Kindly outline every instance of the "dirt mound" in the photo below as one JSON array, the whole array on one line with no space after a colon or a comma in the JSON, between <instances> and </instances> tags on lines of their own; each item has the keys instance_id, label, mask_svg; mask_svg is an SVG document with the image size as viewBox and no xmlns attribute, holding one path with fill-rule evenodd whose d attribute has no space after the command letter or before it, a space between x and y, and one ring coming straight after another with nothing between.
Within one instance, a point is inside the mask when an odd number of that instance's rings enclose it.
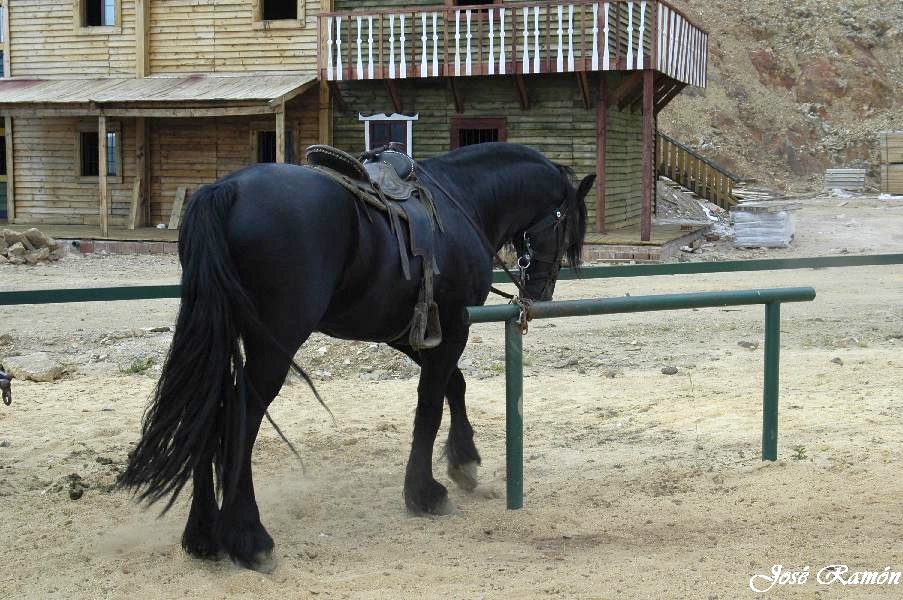
<instances>
[{"instance_id":1,"label":"dirt mound","mask_svg":"<svg viewBox=\"0 0 903 600\"><path fill-rule=\"evenodd\" d=\"M867 168L871 178L878 176L877 132L903 126L903 3L876 3L865 0L804 0L791 5L781 0L742 1L738 0L682 0L676 6L687 9L694 19L710 32L710 64L708 89L687 88L660 116L659 128L741 175L751 177L775 187L794 190L820 187L825 167L840 166Z\"/></svg>"}]
</instances>

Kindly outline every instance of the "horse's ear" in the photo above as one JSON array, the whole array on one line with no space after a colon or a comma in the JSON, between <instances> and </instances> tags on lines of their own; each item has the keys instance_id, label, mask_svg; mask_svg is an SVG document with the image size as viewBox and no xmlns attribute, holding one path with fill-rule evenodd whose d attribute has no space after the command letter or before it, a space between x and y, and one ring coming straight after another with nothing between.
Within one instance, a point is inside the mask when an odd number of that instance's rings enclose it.
<instances>
[{"instance_id":1,"label":"horse's ear","mask_svg":"<svg viewBox=\"0 0 903 600\"><path fill-rule=\"evenodd\" d=\"M592 187L594 183L596 178L596 174L592 174L587 176L583 179L579 185L577 193L577 197L581 200L585 199Z\"/></svg>"}]
</instances>

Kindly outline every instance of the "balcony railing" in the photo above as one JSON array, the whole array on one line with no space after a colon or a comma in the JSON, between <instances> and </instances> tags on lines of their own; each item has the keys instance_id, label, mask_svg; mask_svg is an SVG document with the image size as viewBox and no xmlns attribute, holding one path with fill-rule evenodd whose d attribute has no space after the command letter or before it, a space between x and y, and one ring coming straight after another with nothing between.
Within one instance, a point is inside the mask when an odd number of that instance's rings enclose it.
<instances>
[{"instance_id":1,"label":"balcony railing","mask_svg":"<svg viewBox=\"0 0 903 600\"><path fill-rule=\"evenodd\" d=\"M655 69L685 84L704 87L706 83L708 34L667 2L624 0L605 2L578 0L571 2L532 2L453 7L441 6L325 13L320 16L320 76L329 81L456 77L517 74L526 75L594 71Z\"/></svg>"}]
</instances>

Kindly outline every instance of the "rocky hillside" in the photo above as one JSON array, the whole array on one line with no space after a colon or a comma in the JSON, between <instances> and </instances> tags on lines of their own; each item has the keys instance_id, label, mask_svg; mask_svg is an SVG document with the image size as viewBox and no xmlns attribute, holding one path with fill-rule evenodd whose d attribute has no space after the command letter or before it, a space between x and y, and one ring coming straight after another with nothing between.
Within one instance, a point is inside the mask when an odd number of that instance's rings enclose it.
<instances>
[{"instance_id":1,"label":"rocky hillside","mask_svg":"<svg viewBox=\"0 0 903 600\"><path fill-rule=\"evenodd\" d=\"M867 167L873 179L878 171L877 131L903 128L903 1L863 0L676 0L676 4L711 32L709 86L705 91L689 88L659 116L659 128L745 176L776 188L800 189L820 187L824 169L832 166Z\"/></svg>"}]
</instances>

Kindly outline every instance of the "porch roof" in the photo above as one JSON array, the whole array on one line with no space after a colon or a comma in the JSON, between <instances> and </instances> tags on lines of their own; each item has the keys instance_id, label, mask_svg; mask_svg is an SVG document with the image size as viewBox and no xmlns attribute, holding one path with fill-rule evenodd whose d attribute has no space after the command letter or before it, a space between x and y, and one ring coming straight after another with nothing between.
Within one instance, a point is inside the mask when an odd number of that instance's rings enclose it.
<instances>
[{"instance_id":1,"label":"porch roof","mask_svg":"<svg viewBox=\"0 0 903 600\"><path fill-rule=\"evenodd\" d=\"M0 80L0 112L13 116L22 115L46 116L63 115L156 116L211 116L271 113L279 111L282 104L312 88L318 79L312 74L261 74L230 75L154 76L139 79L113 78L44 79L26 78L13 78Z\"/></svg>"}]
</instances>

